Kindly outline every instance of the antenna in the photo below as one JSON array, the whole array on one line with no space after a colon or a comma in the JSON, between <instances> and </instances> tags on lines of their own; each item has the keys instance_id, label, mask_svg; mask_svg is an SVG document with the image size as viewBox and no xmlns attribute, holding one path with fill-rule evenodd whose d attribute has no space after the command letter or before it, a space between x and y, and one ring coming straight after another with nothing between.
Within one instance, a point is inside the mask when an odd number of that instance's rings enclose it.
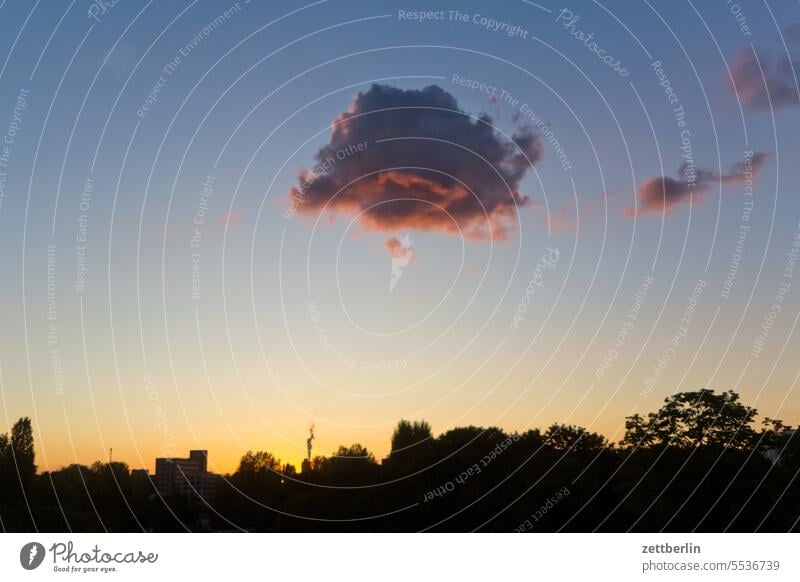
<instances>
[{"instance_id":1,"label":"antenna","mask_svg":"<svg viewBox=\"0 0 800 582\"><path fill-rule=\"evenodd\" d=\"M310 464L310 460L311 462L312 442L315 438L314 433L314 424L312 423L309 428L309 432L310 436L307 440L307 459Z\"/></svg>"}]
</instances>

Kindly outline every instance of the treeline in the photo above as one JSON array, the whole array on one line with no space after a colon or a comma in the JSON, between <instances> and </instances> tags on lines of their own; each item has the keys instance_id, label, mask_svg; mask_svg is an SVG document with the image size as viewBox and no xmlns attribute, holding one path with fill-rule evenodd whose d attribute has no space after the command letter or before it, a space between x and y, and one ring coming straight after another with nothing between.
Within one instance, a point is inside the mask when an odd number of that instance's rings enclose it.
<instances>
[{"instance_id":1,"label":"treeline","mask_svg":"<svg viewBox=\"0 0 800 582\"><path fill-rule=\"evenodd\" d=\"M21 418L9 435L0 435L0 520L5 531L437 531L795 531L800 519L800 439L793 428L769 417L758 423L756 410L742 404L736 392L716 393L706 389L673 395L654 413L627 417L623 441L611 444L602 435L563 423L511 435L498 428L460 427L435 436L426 421L400 421L391 437L391 453L379 462L363 445L342 446L330 456L318 456L304 462L300 472L265 451L247 451L233 474L222 477L213 500L183 495L159 496L149 478L131 472L124 463L73 465L57 471L36 473L30 420Z\"/></svg>"}]
</instances>

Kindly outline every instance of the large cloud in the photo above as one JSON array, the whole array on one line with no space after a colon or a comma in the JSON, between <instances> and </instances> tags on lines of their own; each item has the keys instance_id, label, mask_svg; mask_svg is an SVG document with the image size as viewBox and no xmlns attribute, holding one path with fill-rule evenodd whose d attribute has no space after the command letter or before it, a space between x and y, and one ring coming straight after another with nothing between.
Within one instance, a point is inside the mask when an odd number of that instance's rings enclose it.
<instances>
[{"instance_id":1,"label":"large cloud","mask_svg":"<svg viewBox=\"0 0 800 582\"><path fill-rule=\"evenodd\" d=\"M348 111L341 113L333 124L330 140L315 153L316 168L300 172L298 183L289 193L291 209L300 214L326 212L356 215L363 228L374 231L394 231L402 229L436 230L477 239L503 239L517 226L517 209L530 204L530 199L519 192L519 183L533 164L542 157L543 146L531 129L519 128L509 140L492 128L490 117L472 118L460 109L455 97L434 84L421 90L407 90L376 84L353 98ZM358 144L365 144L358 152L352 149Z\"/></svg>"},{"instance_id":2,"label":"large cloud","mask_svg":"<svg viewBox=\"0 0 800 582\"><path fill-rule=\"evenodd\" d=\"M735 53L730 62L730 76L725 78L727 84L743 103L755 109L766 109L800 105L800 96L798 92L798 79L800 79L800 67L797 63L797 55L788 54L784 51L782 55L774 55L763 49L748 45ZM791 52L800 46L800 26L795 25L784 30L784 39Z\"/></svg>"},{"instance_id":3,"label":"large cloud","mask_svg":"<svg viewBox=\"0 0 800 582\"><path fill-rule=\"evenodd\" d=\"M709 190L714 183L721 184L739 183L754 179L756 173L764 163L767 154L763 152L756 152L744 161L732 165L727 173L719 175L710 170L695 168L688 164L682 165L678 173L678 178L660 176L649 179L640 184L637 190L638 208L628 207L622 210L625 216L633 216L637 214L666 214L673 210L676 205L690 200L691 195L698 195Z\"/></svg>"}]
</instances>

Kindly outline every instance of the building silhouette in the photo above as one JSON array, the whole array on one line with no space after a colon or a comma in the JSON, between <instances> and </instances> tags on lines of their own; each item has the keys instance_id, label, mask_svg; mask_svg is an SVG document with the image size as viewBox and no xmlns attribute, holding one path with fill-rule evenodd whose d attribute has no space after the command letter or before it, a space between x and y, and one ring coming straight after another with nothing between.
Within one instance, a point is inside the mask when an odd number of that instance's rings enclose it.
<instances>
[{"instance_id":1,"label":"building silhouette","mask_svg":"<svg viewBox=\"0 0 800 582\"><path fill-rule=\"evenodd\" d=\"M183 494L189 496L198 496L207 500L213 499L220 476L207 471L207 460L208 454L207 450L190 450L188 458L156 458L153 482L161 495Z\"/></svg>"}]
</instances>

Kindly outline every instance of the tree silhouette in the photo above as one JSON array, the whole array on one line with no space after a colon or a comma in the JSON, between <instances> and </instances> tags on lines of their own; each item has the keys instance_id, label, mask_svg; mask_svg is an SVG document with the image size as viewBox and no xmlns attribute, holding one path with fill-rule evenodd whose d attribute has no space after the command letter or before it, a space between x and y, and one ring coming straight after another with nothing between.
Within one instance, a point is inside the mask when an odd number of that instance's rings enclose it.
<instances>
[{"instance_id":1,"label":"tree silhouette","mask_svg":"<svg viewBox=\"0 0 800 582\"><path fill-rule=\"evenodd\" d=\"M356 443L346 447L341 445L334 454L334 457L343 458L348 458L361 459L369 463L376 463L374 455L370 452L363 445Z\"/></svg>"},{"instance_id":2,"label":"tree silhouette","mask_svg":"<svg viewBox=\"0 0 800 582\"><path fill-rule=\"evenodd\" d=\"M711 389L702 389L698 391L681 392L665 399L665 404L656 412L649 413L646 419L637 414L626 418L626 431L622 444L629 446L649 447L654 446L668 446L688 448L704 445L741 449L752 446L757 441L757 436L751 425L757 413L755 409L745 406L739 402L739 395L732 391L716 394Z\"/></svg>"},{"instance_id":3,"label":"tree silhouette","mask_svg":"<svg viewBox=\"0 0 800 582\"><path fill-rule=\"evenodd\" d=\"M579 453L596 451L604 448L608 446L606 439L600 434L587 431L585 428L573 425L553 424L547 430L544 435L545 440L553 449L563 451L570 450L575 453Z\"/></svg>"},{"instance_id":4,"label":"tree silhouette","mask_svg":"<svg viewBox=\"0 0 800 582\"><path fill-rule=\"evenodd\" d=\"M383 463L391 474L396 477L413 473L429 465L434 459L435 444L430 425L425 421L414 421L402 420L396 425L391 438L391 450L388 458Z\"/></svg>"},{"instance_id":5,"label":"tree silhouette","mask_svg":"<svg viewBox=\"0 0 800 582\"><path fill-rule=\"evenodd\" d=\"M391 440L391 453L394 454L422 444L432 439L432 433L430 424L425 421L413 421L401 420L394 429Z\"/></svg>"},{"instance_id":6,"label":"tree silhouette","mask_svg":"<svg viewBox=\"0 0 800 582\"><path fill-rule=\"evenodd\" d=\"M240 461L237 473L243 476L255 476L260 474L280 472L281 468L281 461L268 452L260 451L255 452L247 451Z\"/></svg>"},{"instance_id":7,"label":"tree silhouette","mask_svg":"<svg viewBox=\"0 0 800 582\"><path fill-rule=\"evenodd\" d=\"M340 446L329 458L325 458L318 463L319 469L328 482L352 485L357 484L363 484L374 479L377 474L378 465L373 454L360 444L356 443L349 446Z\"/></svg>"},{"instance_id":8,"label":"tree silhouette","mask_svg":"<svg viewBox=\"0 0 800 582\"><path fill-rule=\"evenodd\" d=\"M25 491L29 488L36 473L34 443L31 422L27 416L19 419L12 427L10 435L6 434L0 435L0 477L0 497L4 495L15 495L20 493L20 485Z\"/></svg>"},{"instance_id":9,"label":"tree silhouette","mask_svg":"<svg viewBox=\"0 0 800 582\"><path fill-rule=\"evenodd\" d=\"M762 428L758 436L758 441L761 449L767 457L775 462L790 466L798 466L800 462L800 439L797 429L785 424L780 420L772 419L767 417L762 422Z\"/></svg>"},{"instance_id":10,"label":"tree silhouette","mask_svg":"<svg viewBox=\"0 0 800 582\"><path fill-rule=\"evenodd\" d=\"M12 496L12 492L15 485L14 479L16 475L11 449L10 440L7 433L2 433L0 436L0 500L8 499Z\"/></svg>"},{"instance_id":11,"label":"tree silhouette","mask_svg":"<svg viewBox=\"0 0 800 582\"><path fill-rule=\"evenodd\" d=\"M11 447L20 474L25 476L25 478L30 478L36 471L33 433L30 418L25 417L18 420L13 426L11 432Z\"/></svg>"},{"instance_id":12,"label":"tree silhouette","mask_svg":"<svg viewBox=\"0 0 800 582\"><path fill-rule=\"evenodd\" d=\"M261 451L247 451L240 460L238 468L233 477L234 485L247 495L257 499L266 499L273 495L280 486L284 475L282 462L269 452Z\"/></svg>"}]
</instances>

